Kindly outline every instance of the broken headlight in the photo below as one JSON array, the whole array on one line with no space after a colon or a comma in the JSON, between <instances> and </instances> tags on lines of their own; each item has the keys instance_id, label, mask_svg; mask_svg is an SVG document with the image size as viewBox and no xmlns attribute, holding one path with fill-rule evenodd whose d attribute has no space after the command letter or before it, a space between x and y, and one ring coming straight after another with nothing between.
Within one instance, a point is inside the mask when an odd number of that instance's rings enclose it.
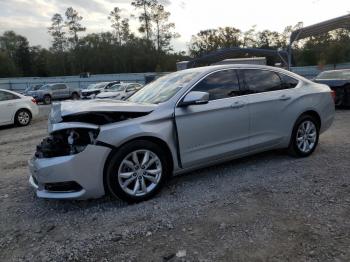
<instances>
[{"instance_id":1,"label":"broken headlight","mask_svg":"<svg viewBox=\"0 0 350 262\"><path fill-rule=\"evenodd\" d=\"M37 146L35 156L38 158L47 158L77 154L81 152L90 144L95 144L96 139L98 135L99 131L94 129L78 128L72 129L67 129L56 131L46 138Z\"/></svg>"}]
</instances>

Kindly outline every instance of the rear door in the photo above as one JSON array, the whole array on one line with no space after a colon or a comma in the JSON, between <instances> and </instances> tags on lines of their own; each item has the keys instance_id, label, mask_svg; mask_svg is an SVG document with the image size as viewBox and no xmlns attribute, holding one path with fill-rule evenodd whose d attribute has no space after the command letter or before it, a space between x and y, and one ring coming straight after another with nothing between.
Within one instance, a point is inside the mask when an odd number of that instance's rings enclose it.
<instances>
[{"instance_id":1,"label":"rear door","mask_svg":"<svg viewBox=\"0 0 350 262\"><path fill-rule=\"evenodd\" d=\"M0 124L5 124L12 123L17 108L16 103L19 98L19 97L9 92L4 91L0 91Z\"/></svg>"},{"instance_id":2,"label":"rear door","mask_svg":"<svg viewBox=\"0 0 350 262\"><path fill-rule=\"evenodd\" d=\"M186 107L175 107L175 114L181 160L184 168L194 166L202 163L216 160L244 152L248 148L249 130L249 113L246 104L247 102L245 97L240 96L239 84L236 71L231 69L227 69L212 73L207 76L192 88L191 91L201 91L208 92L210 96L210 100L207 104L193 105Z\"/></svg>"},{"instance_id":3,"label":"rear door","mask_svg":"<svg viewBox=\"0 0 350 262\"><path fill-rule=\"evenodd\" d=\"M51 90L52 94L52 98L54 99L58 99L62 98L62 95L59 84L55 84L53 85L50 87L49 87Z\"/></svg>"},{"instance_id":4,"label":"rear door","mask_svg":"<svg viewBox=\"0 0 350 262\"><path fill-rule=\"evenodd\" d=\"M294 88L298 83L298 80L274 71L262 69L238 69L242 87L242 90L248 99L248 107L250 114L250 133L251 131L250 145L252 149L262 149L275 146L281 143L288 133L289 135L290 122L294 115L292 114L290 105L296 100L296 94Z\"/></svg>"},{"instance_id":5,"label":"rear door","mask_svg":"<svg viewBox=\"0 0 350 262\"><path fill-rule=\"evenodd\" d=\"M60 87L61 98L70 98L71 96L69 87L65 84L60 84L59 87L60 85L59 89Z\"/></svg>"}]
</instances>

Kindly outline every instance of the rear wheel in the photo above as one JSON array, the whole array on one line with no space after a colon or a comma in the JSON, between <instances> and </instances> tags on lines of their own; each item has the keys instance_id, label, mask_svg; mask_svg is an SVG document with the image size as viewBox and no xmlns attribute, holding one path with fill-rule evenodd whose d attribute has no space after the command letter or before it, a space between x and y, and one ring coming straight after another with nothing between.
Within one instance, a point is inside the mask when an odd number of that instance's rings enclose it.
<instances>
[{"instance_id":1,"label":"rear wheel","mask_svg":"<svg viewBox=\"0 0 350 262\"><path fill-rule=\"evenodd\" d=\"M49 105L47 104L51 104L52 100L50 95L45 95L43 99L44 104Z\"/></svg>"},{"instance_id":2,"label":"rear wheel","mask_svg":"<svg viewBox=\"0 0 350 262\"><path fill-rule=\"evenodd\" d=\"M302 115L297 121L294 127L290 143L288 150L291 155L298 157L306 157L312 154L316 148L319 138L319 128L320 124L313 116L309 115Z\"/></svg>"},{"instance_id":3,"label":"rear wheel","mask_svg":"<svg viewBox=\"0 0 350 262\"><path fill-rule=\"evenodd\" d=\"M73 93L71 97L72 100L78 100L80 98L79 94L75 93Z\"/></svg>"},{"instance_id":4,"label":"rear wheel","mask_svg":"<svg viewBox=\"0 0 350 262\"><path fill-rule=\"evenodd\" d=\"M108 166L106 174L106 181L109 191L115 196L123 200L130 202L138 202L146 200L154 196L161 188L170 172L169 165L166 160L166 154L162 148L156 144L150 141L138 140L125 145L113 156Z\"/></svg>"},{"instance_id":5,"label":"rear wheel","mask_svg":"<svg viewBox=\"0 0 350 262\"><path fill-rule=\"evenodd\" d=\"M16 113L15 118L15 124L19 126L27 126L31 122L31 118L32 118L31 114L28 110L24 109L21 109Z\"/></svg>"}]
</instances>

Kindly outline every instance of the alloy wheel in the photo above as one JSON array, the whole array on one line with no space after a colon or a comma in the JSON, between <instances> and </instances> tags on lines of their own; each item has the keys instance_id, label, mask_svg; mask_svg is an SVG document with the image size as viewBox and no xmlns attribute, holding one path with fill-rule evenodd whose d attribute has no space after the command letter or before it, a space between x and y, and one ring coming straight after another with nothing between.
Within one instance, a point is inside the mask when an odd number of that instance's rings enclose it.
<instances>
[{"instance_id":1,"label":"alloy wheel","mask_svg":"<svg viewBox=\"0 0 350 262\"><path fill-rule=\"evenodd\" d=\"M19 112L17 117L18 121L21 125L27 125L30 121L30 117L29 113L25 111L20 111L22 112Z\"/></svg>"},{"instance_id":2,"label":"alloy wheel","mask_svg":"<svg viewBox=\"0 0 350 262\"><path fill-rule=\"evenodd\" d=\"M297 144L298 148L301 152L306 153L310 152L315 147L317 136L317 130L315 125L312 121L308 120L306 120L300 124L297 132L296 139Z\"/></svg>"},{"instance_id":3,"label":"alloy wheel","mask_svg":"<svg viewBox=\"0 0 350 262\"><path fill-rule=\"evenodd\" d=\"M161 179L162 173L162 165L160 160L158 156L153 152L149 150L136 150L127 155L122 161L119 168L118 173L118 181L123 191L132 196L143 196L151 192L156 188L159 183Z\"/></svg>"}]
</instances>

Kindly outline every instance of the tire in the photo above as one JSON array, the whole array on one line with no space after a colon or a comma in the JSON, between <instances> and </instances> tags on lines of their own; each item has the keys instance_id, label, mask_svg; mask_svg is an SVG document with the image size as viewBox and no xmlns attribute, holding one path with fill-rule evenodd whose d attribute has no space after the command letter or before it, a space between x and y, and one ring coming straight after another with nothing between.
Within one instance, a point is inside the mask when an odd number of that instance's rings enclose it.
<instances>
[{"instance_id":1,"label":"tire","mask_svg":"<svg viewBox=\"0 0 350 262\"><path fill-rule=\"evenodd\" d=\"M112 157L107 166L105 181L109 191L112 195L130 203L144 201L152 197L160 191L170 173L169 163L166 157L166 152L159 146L155 143L145 140L137 140L129 143L120 148ZM149 158L145 165L142 163L146 154L148 151ZM135 152L137 157L135 159ZM154 173L147 173L151 171Z\"/></svg>"},{"instance_id":2,"label":"tire","mask_svg":"<svg viewBox=\"0 0 350 262\"><path fill-rule=\"evenodd\" d=\"M50 95L45 95L43 98L43 103L46 105L51 104L52 100Z\"/></svg>"},{"instance_id":3,"label":"tire","mask_svg":"<svg viewBox=\"0 0 350 262\"><path fill-rule=\"evenodd\" d=\"M345 103L346 95L343 89L337 89L336 91L336 95L335 102L334 102L336 107L340 107L344 106Z\"/></svg>"},{"instance_id":4,"label":"tire","mask_svg":"<svg viewBox=\"0 0 350 262\"><path fill-rule=\"evenodd\" d=\"M316 148L319 140L319 135L320 123L313 116L305 114L299 117L294 126L290 142L288 149L289 154L295 157L306 157L312 154Z\"/></svg>"},{"instance_id":5,"label":"tire","mask_svg":"<svg viewBox=\"0 0 350 262\"><path fill-rule=\"evenodd\" d=\"M32 117L31 112L29 110L25 109L21 109L17 111L15 115L15 125L20 126L26 126L30 124Z\"/></svg>"},{"instance_id":6,"label":"tire","mask_svg":"<svg viewBox=\"0 0 350 262\"><path fill-rule=\"evenodd\" d=\"M72 93L71 98L73 100L78 100L80 98L79 94L75 93Z\"/></svg>"}]
</instances>

